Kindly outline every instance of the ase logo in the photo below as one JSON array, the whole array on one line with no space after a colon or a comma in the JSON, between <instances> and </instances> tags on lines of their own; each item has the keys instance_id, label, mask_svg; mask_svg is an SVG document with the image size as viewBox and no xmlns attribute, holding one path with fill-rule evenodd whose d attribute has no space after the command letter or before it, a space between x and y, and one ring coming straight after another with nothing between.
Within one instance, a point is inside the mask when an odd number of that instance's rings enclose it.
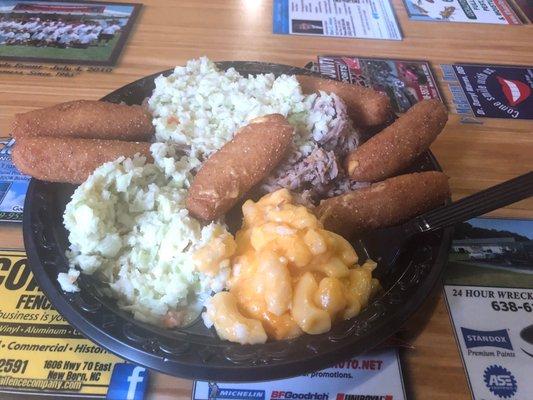
<instances>
[{"instance_id":1,"label":"ase logo","mask_svg":"<svg viewBox=\"0 0 533 400\"><path fill-rule=\"evenodd\" d=\"M501 398L509 398L515 394L517 390L517 383L515 378L511 372L505 368L499 365L491 365L485 369L483 377L487 388L495 395Z\"/></svg>"},{"instance_id":2,"label":"ase logo","mask_svg":"<svg viewBox=\"0 0 533 400\"><path fill-rule=\"evenodd\" d=\"M507 330L486 331L482 331L465 328L461 327L462 334L464 339L465 343L467 349L485 346L496 347L510 350L514 350L513 349Z\"/></svg>"},{"instance_id":3,"label":"ase logo","mask_svg":"<svg viewBox=\"0 0 533 400\"><path fill-rule=\"evenodd\" d=\"M372 395L354 394L350 394L338 393L336 397L336 400L393 400L393 396L391 395Z\"/></svg>"}]
</instances>

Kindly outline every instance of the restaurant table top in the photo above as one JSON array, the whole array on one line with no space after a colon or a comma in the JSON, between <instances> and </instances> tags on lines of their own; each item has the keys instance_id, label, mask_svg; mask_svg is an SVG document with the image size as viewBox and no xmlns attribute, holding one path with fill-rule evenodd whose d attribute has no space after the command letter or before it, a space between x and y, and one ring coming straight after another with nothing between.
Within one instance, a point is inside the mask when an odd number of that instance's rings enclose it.
<instances>
[{"instance_id":1,"label":"restaurant table top","mask_svg":"<svg viewBox=\"0 0 533 400\"><path fill-rule=\"evenodd\" d=\"M110 72L86 72L71 78L0 74L0 136L8 136L10 122L16 113L75 99L96 99L134 80L184 63L189 59L205 55L214 60L249 60L282 63L301 67L321 54L335 54L391 58L428 60L431 64L446 104L452 110L451 95L443 80L439 65L457 62L533 66L533 25L501 25L423 22L409 20L401 0L392 1L404 38L400 41L355 39L272 34L272 2L259 0L197 0L143 0L144 5L117 64ZM465 124L451 111L448 123L431 148L450 181L453 200L458 199L533 169L533 121L484 118L481 124ZM458 348L453 335L441 288L437 288L434 295L407 325L399 336L414 347L402 351L402 365L408 398L429 399L469 399L470 395ZM151 376L148 399L190 399L192 382L153 372ZM508 218L533 218L533 198L499 210L489 215ZM0 245L4 248L23 248L21 225L1 225L0 230ZM0 394L0 398L11 398L9 394Z\"/></svg>"}]
</instances>

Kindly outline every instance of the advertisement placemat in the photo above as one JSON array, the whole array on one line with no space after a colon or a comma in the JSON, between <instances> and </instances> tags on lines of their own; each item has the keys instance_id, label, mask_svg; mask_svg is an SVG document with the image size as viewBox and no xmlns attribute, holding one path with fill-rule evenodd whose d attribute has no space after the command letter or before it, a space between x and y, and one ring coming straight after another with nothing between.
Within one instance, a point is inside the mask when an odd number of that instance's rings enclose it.
<instances>
[{"instance_id":1,"label":"advertisement placemat","mask_svg":"<svg viewBox=\"0 0 533 400\"><path fill-rule=\"evenodd\" d=\"M340 363L332 367L298 377L280 380L250 383L226 383L199 381L195 381L192 394L192 400L240 399L251 400L285 400L294 399L317 400L402 400L406 398L397 348L385 348L372 351L360 356Z\"/></svg>"},{"instance_id":2,"label":"advertisement placemat","mask_svg":"<svg viewBox=\"0 0 533 400\"><path fill-rule=\"evenodd\" d=\"M0 0L0 60L79 64L112 66L116 64L142 4L87 1L44 1Z\"/></svg>"},{"instance_id":3,"label":"advertisement placemat","mask_svg":"<svg viewBox=\"0 0 533 400\"><path fill-rule=\"evenodd\" d=\"M356 38L401 40L402 38L394 12L389 0L325 0L321 1L307 0L274 0L273 7L273 32L277 34L288 34Z\"/></svg>"},{"instance_id":4,"label":"advertisement placemat","mask_svg":"<svg viewBox=\"0 0 533 400\"><path fill-rule=\"evenodd\" d=\"M318 57L318 64L319 72L334 79L364 86L386 93L390 98L395 112L402 113L408 110L413 104L425 99L442 99L428 62L415 60L402 60L359 57L355 56L340 56L324 55Z\"/></svg>"},{"instance_id":5,"label":"advertisement placemat","mask_svg":"<svg viewBox=\"0 0 533 400\"><path fill-rule=\"evenodd\" d=\"M525 400L533 398L532 368L533 364L533 220L508 220L481 218L457 226L445 279L445 295L452 323L474 400L497 400L506 399Z\"/></svg>"},{"instance_id":6,"label":"advertisement placemat","mask_svg":"<svg viewBox=\"0 0 533 400\"><path fill-rule=\"evenodd\" d=\"M0 222L18 222L22 221L23 209L25 196L29 183L30 177L20 173L13 164L11 158L11 150L15 140L8 138L0 139Z\"/></svg>"},{"instance_id":7,"label":"advertisement placemat","mask_svg":"<svg viewBox=\"0 0 533 400\"><path fill-rule=\"evenodd\" d=\"M52 306L46 297L39 289L31 271L24 252L11 250L0 250L0 392L44 393L56 396L65 395L79 395L112 399L125 399L128 392L136 394L135 399L141 399L147 387L148 371L144 368L127 363L86 339L75 329L68 324Z\"/></svg>"},{"instance_id":8,"label":"advertisement placemat","mask_svg":"<svg viewBox=\"0 0 533 400\"><path fill-rule=\"evenodd\" d=\"M516 6L521 12L523 14L524 18L527 22L532 23L533 21L533 1L531 0L514 0L514 2Z\"/></svg>"},{"instance_id":9,"label":"advertisement placemat","mask_svg":"<svg viewBox=\"0 0 533 400\"><path fill-rule=\"evenodd\" d=\"M477 23L500 24L511 24L518 25L522 23L517 15L509 4L504 0L408 0L404 0L407 12L410 19L422 21L437 21L456 22Z\"/></svg>"},{"instance_id":10,"label":"advertisement placemat","mask_svg":"<svg viewBox=\"0 0 533 400\"><path fill-rule=\"evenodd\" d=\"M441 65L445 81L448 83L458 114L470 115L477 117L484 117L518 119L533 119L533 68L520 66L499 66L485 65L454 64L450 65Z\"/></svg>"}]
</instances>

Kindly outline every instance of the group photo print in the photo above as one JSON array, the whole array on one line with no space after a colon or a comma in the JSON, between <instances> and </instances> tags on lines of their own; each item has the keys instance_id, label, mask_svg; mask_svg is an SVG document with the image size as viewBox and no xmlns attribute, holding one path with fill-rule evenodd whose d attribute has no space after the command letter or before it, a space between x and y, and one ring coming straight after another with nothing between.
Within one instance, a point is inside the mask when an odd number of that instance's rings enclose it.
<instances>
[{"instance_id":1,"label":"group photo print","mask_svg":"<svg viewBox=\"0 0 533 400\"><path fill-rule=\"evenodd\" d=\"M140 6L136 4L92 2L60 2L12 0L0 0L0 60L35 61L103 65L114 65L126 40Z\"/></svg>"}]
</instances>

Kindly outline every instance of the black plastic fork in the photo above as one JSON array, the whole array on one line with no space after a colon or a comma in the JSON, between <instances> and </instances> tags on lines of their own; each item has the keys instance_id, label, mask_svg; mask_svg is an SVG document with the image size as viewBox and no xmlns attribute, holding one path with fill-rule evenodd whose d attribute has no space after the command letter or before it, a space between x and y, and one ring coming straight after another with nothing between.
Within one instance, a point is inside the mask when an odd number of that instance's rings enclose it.
<instances>
[{"instance_id":1,"label":"black plastic fork","mask_svg":"<svg viewBox=\"0 0 533 400\"><path fill-rule=\"evenodd\" d=\"M533 171L525 174L482 191L452 203L430 211L416 217L401 225L379 229L366 233L361 238L368 254L374 257L380 266L386 268L393 265L407 242L415 236L420 233L442 229L484 214L527 198L533 195ZM385 245L388 251L383 251Z\"/></svg>"}]
</instances>

